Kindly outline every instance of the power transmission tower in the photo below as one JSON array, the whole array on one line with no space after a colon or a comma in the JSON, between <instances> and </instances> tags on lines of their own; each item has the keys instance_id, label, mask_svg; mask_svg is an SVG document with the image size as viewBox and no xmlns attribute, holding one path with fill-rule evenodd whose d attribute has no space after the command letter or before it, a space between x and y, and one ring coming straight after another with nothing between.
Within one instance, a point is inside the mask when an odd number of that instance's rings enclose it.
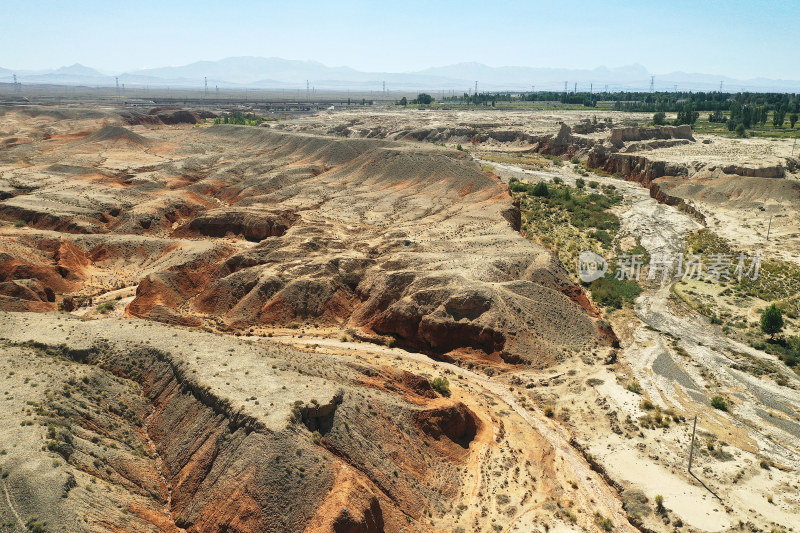
<instances>
[{"instance_id":1,"label":"power transmission tower","mask_svg":"<svg viewBox=\"0 0 800 533\"><path fill-rule=\"evenodd\" d=\"M116 95L118 100L120 96L120 92L119 81L118 77L115 77L116 91Z\"/></svg>"},{"instance_id":2,"label":"power transmission tower","mask_svg":"<svg viewBox=\"0 0 800 533\"><path fill-rule=\"evenodd\" d=\"M204 77L204 97L207 97L208 95L208 88L207 77Z\"/></svg>"},{"instance_id":3,"label":"power transmission tower","mask_svg":"<svg viewBox=\"0 0 800 533\"><path fill-rule=\"evenodd\" d=\"M568 88L568 81L565 81L564 84L564 92L566 95Z\"/></svg>"},{"instance_id":4,"label":"power transmission tower","mask_svg":"<svg viewBox=\"0 0 800 533\"><path fill-rule=\"evenodd\" d=\"M590 94L593 94L593 83L590 83Z\"/></svg>"},{"instance_id":5,"label":"power transmission tower","mask_svg":"<svg viewBox=\"0 0 800 533\"><path fill-rule=\"evenodd\" d=\"M604 91L606 93L608 93L608 86L606 83Z\"/></svg>"},{"instance_id":6,"label":"power transmission tower","mask_svg":"<svg viewBox=\"0 0 800 533\"><path fill-rule=\"evenodd\" d=\"M723 81L720 81L719 92L722 93L723 85Z\"/></svg>"},{"instance_id":7,"label":"power transmission tower","mask_svg":"<svg viewBox=\"0 0 800 533\"><path fill-rule=\"evenodd\" d=\"M674 87L674 92L677 93L677 84L675 84Z\"/></svg>"},{"instance_id":8,"label":"power transmission tower","mask_svg":"<svg viewBox=\"0 0 800 533\"><path fill-rule=\"evenodd\" d=\"M573 93L576 94L577 92L577 82L574 83L574 88Z\"/></svg>"},{"instance_id":9,"label":"power transmission tower","mask_svg":"<svg viewBox=\"0 0 800 533\"><path fill-rule=\"evenodd\" d=\"M307 99L310 103L310 85L309 80L306 81L307 89Z\"/></svg>"},{"instance_id":10,"label":"power transmission tower","mask_svg":"<svg viewBox=\"0 0 800 533\"><path fill-rule=\"evenodd\" d=\"M16 74L13 74L13 79L14 91L16 92L20 92L21 88L21 84L18 83Z\"/></svg>"},{"instance_id":11,"label":"power transmission tower","mask_svg":"<svg viewBox=\"0 0 800 533\"><path fill-rule=\"evenodd\" d=\"M475 94L477 97L478 91L478 82L476 79L475 84Z\"/></svg>"},{"instance_id":12,"label":"power transmission tower","mask_svg":"<svg viewBox=\"0 0 800 533\"><path fill-rule=\"evenodd\" d=\"M649 92L654 92L654 76L651 76Z\"/></svg>"}]
</instances>

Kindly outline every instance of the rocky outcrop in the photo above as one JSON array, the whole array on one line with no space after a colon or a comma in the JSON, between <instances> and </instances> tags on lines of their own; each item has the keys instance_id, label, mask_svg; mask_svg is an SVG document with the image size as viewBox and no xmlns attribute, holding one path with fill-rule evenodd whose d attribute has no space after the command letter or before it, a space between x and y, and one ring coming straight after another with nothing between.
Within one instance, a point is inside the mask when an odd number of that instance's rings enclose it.
<instances>
[{"instance_id":1,"label":"rocky outcrop","mask_svg":"<svg viewBox=\"0 0 800 533\"><path fill-rule=\"evenodd\" d=\"M721 167L722 172L726 174L730 174L748 177L775 178L784 178L786 174L786 170L784 166L778 165L759 167L747 167L740 165L726 165ZM708 170L714 170L714 168L708 168Z\"/></svg>"},{"instance_id":2,"label":"rocky outcrop","mask_svg":"<svg viewBox=\"0 0 800 533\"><path fill-rule=\"evenodd\" d=\"M250 241L260 241L268 237L278 237L283 235L300 216L288 210L274 210L254 208L221 208L206 211L194 218L185 229L176 231L176 235L189 234L189 232L212 237L223 237L229 234L238 235Z\"/></svg>"},{"instance_id":3,"label":"rocky outcrop","mask_svg":"<svg viewBox=\"0 0 800 533\"><path fill-rule=\"evenodd\" d=\"M384 523L383 514L378 499L373 495L369 500L368 505L360 512L360 516L354 514L349 507L342 508L340 512L333 521L332 528L334 533L383 533L384 529Z\"/></svg>"},{"instance_id":4,"label":"rocky outcrop","mask_svg":"<svg viewBox=\"0 0 800 533\"><path fill-rule=\"evenodd\" d=\"M572 126L572 131L577 134L590 134L602 131L604 131L610 127L608 123L604 122L600 122L594 123L589 119L585 119L580 122Z\"/></svg>"},{"instance_id":5,"label":"rocky outcrop","mask_svg":"<svg viewBox=\"0 0 800 533\"><path fill-rule=\"evenodd\" d=\"M479 428L480 423L474 414L462 403L458 402L450 406L421 411L415 416L415 421L422 432L436 440L445 438L466 449L475 437Z\"/></svg>"},{"instance_id":6,"label":"rocky outcrop","mask_svg":"<svg viewBox=\"0 0 800 533\"><path fill-rule=\"evenodd\" d=\"M660 202L669 205L677 206L703 223L705 223L705 216L697 209L682 198L665 193L656 181L659 178L668 177L689 178L689 169L687 165L657 161L653 161L644 156L615 153L611 153L602 147L597 147L588 154L587 166L594 168L599 168L608 173L622 176L626 180L638 182L649 189L651 196Z\"/></svg>"},{"instance_id":7,"label":"rocky outcrop","mask_svg":"<svg viewBox=\"0 0 800 533\"><path fill-rule=\"evenodd\" d=\"M691 126L687 125L681 125L679 126L662 126L649 128L641 127L634 127L614 128L610 133L608 141L615 145L619 146L625 142L655 139L686 139L694 142Z\"/></svg>"}]
</instances>

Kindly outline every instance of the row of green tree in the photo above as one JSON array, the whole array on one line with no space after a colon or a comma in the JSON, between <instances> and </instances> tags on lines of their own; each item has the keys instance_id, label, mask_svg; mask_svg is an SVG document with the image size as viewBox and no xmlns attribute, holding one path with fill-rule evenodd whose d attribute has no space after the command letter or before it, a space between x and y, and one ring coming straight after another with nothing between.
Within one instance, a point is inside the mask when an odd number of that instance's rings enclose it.
<instances>
[{"instance_id":1,"label":"row of green tree","mask_svg":"<svg viewBox=\"0 0 800 533\"><path fill-rule=\"evenodd\" d=\"M219 117L214 119L214 124L227 124L242 125L257 126L262 123L272 119L251 113L243 113L239 111L234 111L229 113L224 113Z\"/></svg>"},{"instance_id":2,"label":"row of green tree","mask_svg":"<svg viewBox=\"0 0 800 533\"><path fill-rule=\"evenodd\" d=\"M748 92L732 93L715 91L711 92L666 92L616 91L608 92L548 91L513 93L505 91L443 96L442 101L448 103L483 105L494 105L498 102L528 101L533 102L559 102L563 104L596 107L599 101L614 102L614 110L634 112L684 112L688 110L702 112L720 113L748 107L753 108L763 108L768 112L778 112L778 118L800 112L800 95L785 93L764 93Z\"/></svg>"}]
</instances>

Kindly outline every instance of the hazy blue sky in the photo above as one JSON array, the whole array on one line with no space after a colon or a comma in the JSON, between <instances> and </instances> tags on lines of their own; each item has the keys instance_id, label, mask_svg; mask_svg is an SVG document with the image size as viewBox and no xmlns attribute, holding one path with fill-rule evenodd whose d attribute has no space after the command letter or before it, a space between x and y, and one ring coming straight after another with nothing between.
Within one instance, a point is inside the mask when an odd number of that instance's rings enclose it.
<instances>
[{"instance_id":1,"label":"hazy blue sky","mask_svg":"<svg viewBox=\"0 0 800 533\"><path fill-rule=\"evenodd\" d=\"M244 55L316 60L330 66L346 65L361 70L400 72L473 60L490 65L579 68L612 67L640 63L656 74L674 71L701 72L743 78L759 77L797 79L800 75L800 0L750 1L659 0L583 0L446 2L424 1L389 2L347 0L335 2L210 1L176 1L0 0L0 67L19 69L43 69L78 63L115 73L141 68L172 65Z\"/></svg>"}]
</instances>

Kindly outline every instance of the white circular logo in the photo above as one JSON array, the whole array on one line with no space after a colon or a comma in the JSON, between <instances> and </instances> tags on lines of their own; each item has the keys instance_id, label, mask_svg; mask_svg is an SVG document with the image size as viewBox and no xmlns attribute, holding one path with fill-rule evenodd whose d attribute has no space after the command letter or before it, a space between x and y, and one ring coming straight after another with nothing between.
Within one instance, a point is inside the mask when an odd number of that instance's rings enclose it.
<instances>
[{"instance_id":1,"label":"white circular logo","mask_svg":"<svg viewBox=\"0 0 800 533\"><path fill-rule=\"evenodd\" d=\"M603 277L606 273L608 269L608 263L602 256L590 251L583 251L578 258L578 272L580 280L586 283L589 283Z\"/></svg>"}]
</instances>

